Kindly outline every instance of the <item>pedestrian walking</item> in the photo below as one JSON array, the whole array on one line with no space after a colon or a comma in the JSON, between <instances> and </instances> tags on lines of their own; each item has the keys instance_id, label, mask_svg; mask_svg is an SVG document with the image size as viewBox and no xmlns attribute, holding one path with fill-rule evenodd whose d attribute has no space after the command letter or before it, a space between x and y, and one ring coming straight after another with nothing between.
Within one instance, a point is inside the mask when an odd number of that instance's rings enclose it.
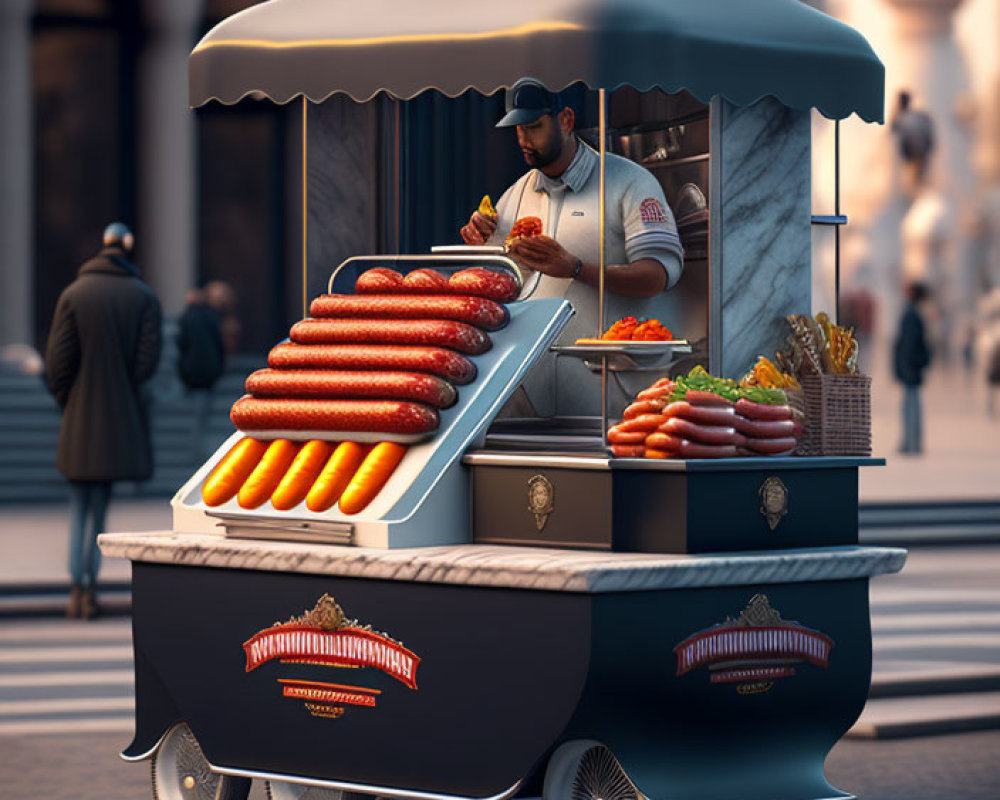
<instances>
[{"instance_id":1,"label":"pedestrian walking","mask_svg":"<svg viewBox=\"0 0 1000 800\"><path fill-rule=\"evenodd\" d=\"M1000 390L1000 287L994 287L981 301L981 326L979 348L980 358L985 367L986 391L986 409L988 417L995 418L997 403L996 397Z\"/></svg>"},{"instance_id":2,"label":"pedestrian walking","mask_svg":"<svg viewBox=\"0 0 1000 800\"><path fill-rule=\"evenodd\" d=\"M901 319L894 347L894 369L896 378L903 386L902 419L903 434L899 452L903 454L922 454L922 417L920 397L920 388L923 382L923 375L931 360L921 309L929 294L925 283L914 282L907 285L907 300Z\"/></svg>"},{"instance_id":3,"label":"pedestrian walking","mask_svg":"<svg viewBox=\"0 0 1000 800\"><path fill-rule=\"evenodd\" d=\"M50 389L63 413L58 445L57 467L70 483L70 535L69 568L72 585L66 616L90 619L99 613L95 590L101 560L95 537L103 530L113 481L144 480L152 476L153 462L149 425L140 386L154 374L161 350L161 308L157 297L128 258L134 243L133 235L123 223L111 223L104 232L103 249L80 267L76 278L60 295L49 335L46 352L46 375Z\"/></svg>"},{"instance_id":4,"label":"pedestrian walking","mask_svg":"<svg viewBox=\"0 0 1000 800\"><path fill-rule=\"evenodd\" d=\"M221 331L221 314L207 302L205 289L194 289L188 292L186 307L180 318L178 327L179 375L186 388L194 406L191 436L191 449L193 458L197 461L201 459L203 442L208 421L213 387L223 372L225 364L225 353Z\"/></svg>"}]
</instances>

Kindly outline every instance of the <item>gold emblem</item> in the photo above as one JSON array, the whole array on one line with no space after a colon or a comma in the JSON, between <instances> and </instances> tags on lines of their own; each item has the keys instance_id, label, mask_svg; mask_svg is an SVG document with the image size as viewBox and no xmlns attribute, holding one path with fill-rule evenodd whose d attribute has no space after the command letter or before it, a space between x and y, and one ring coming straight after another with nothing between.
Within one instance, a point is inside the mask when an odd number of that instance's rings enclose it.
<instances>
[{"instance_id":1,"label":"gold emblem","mask_svg":"<svg viewBox=\"0 0 1000 800\"><path fill-rule=\"evenodd\" d=\"M767 478L760 487L759 492L761 502L760 511L766 519L771 531L775 530L781 519L788 512L789 498L789 491L783 482L779 478L771 476Z\"/></svg>"},{"instance_id":2,"label":"gold emblem","mask_svg":"<svg viewBox=\"0 0 1000 800\"><path fill-rule=\"evenodd\" d=\"M535 516L537 531L543 531L549 516L554 509L554 485L543 475L539 474L530 478L528 482L528 510Z\"/></svg>"}]
</instances>

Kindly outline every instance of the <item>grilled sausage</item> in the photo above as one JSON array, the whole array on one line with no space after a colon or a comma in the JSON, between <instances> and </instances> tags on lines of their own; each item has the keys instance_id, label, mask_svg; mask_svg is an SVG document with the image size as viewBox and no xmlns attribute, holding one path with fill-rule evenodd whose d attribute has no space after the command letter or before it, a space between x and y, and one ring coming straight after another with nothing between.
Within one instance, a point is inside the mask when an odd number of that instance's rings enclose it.
<instances>
[{"instance_id":1,"label":"grilled sausage","mask_svg":"<svg viewBox=\"0 0 1000 800\"><path fill-rule=\"evenodd\" d=\"M719 395L709 392L697 390L688 390L685 394L685 400L690 403L708 406L733 407L733 402Z\"/></svg>"},{"instance_id":2,"label":"grilled sausage","mask_svg":"<svg viewBox=\"0 0 1000 800\"><path fill-rule=\"evenodd\" d=\"M395 371L285 370L264 369L252 373L246 380L246 391L256 397L355 399L367 398L412 400L440 408L451 407L457 400L457 392L451 384L435 376L419 373Z\"/></svg>"},{"instance_id":3,"label":"grilled sausage","mask_svg":"<svg viewBox=\"0 0 1000 800\"><path fill-rule=\"evenodd\" d=\"M302 345L286 342L273 347L268 357L269 366L276 369L303 368L361 370L392 370L415 371L437 375L456 385L466 385L476 378L477 371L475 365L468 359L453 351L437 347L378 345Z\"/></svg>"},{"instance_id":4,"label":"grilled sausage","mask_svg":"<svg viewBox=\"0 0 1000 800\"><path fill-rule=\"evenodd\" d=\"M614 457L625 458L639 458L643 457L645 449L643 445L631 445L613 444L610 448Z\"/></svg>"},{"instance_id":5,"label":"grilled sausage","mask_svg":"<svg viewBox=\"0 0 1000 800\"><path fill-rule=\"evenodd\" d=\"M260 461L269 446L269 442L246 437L237 442L224 457L220 460L204 482L201 494L206 505L211 506L221 505L234 497Z\"/></svg>"},{"instance_id":6,"label":"grilled sausage","mask_svg":"<svg viewBox=\"0 0 1000 800\"><path fill-rule=\"evenodd\" d=\"M681 440L678 436L658 431L649 434L645 441L646 447L661 451L665 451L677 454L681 448Z\"/></svg>"},{"instance_id":7,"label":"grilled sausage","mask_svg":"<svg viewBox=\"0 0 1000 800\"><path fill-rule=\"evenodd\" d=\"M734 427L737 415L732 407L694 405L687 401L676 401L664 407L662 414L667 417L679 417L700 425L713 425L725 427Z\"/></svg>"},{"instance_id":8,"label":"grilled sausage","mask_svg":"<svg viewBox=\"0 0 1000 800\"><path fill-rule=\"evenodd\" d=\"M680 448L680 455L686 459L717 458L732 458L738 456L737 447L733 445L713 445L697 443L682 438Z\"/></svg>"},{"instance_id":9,"label":"grilled sausage","mask_svg":"<svg viewBox=\"0 0 1000 800\"><path fill-rule=\"evenodd\" d=\"M760 439L746 438L744 448L756 455L767 455L771 456L791 453L795 448L797 443L794 437Z\"/></svg>"},{"instance_id":10,"label":"grilled sausage","mask_svg":"<svg viewBox=\"0 0 1000 800\"><path fill-rule=\"evenodd\" d=\"M616 425L608 430L607 441L612 444L633 445L640 445L644 443L647 433L643 431L622 431Z\"/></svg>"},{"instance_id":11,"label":"grilled sausage","mask_svg":"<svg viewBox=\"0 0 1000 800\"><path fill-rule=\"evenodd\" d=\"M406 297L379 295L323 295L313 300L310 306L310 315L319 318L359 318L363 319L414 320L443 319L466 323L488 331L498 330L506 326L509 320L509 313L505 307L487 299L476 297L429 295Z\"/></svg>"},{"instance_id":12,"label":"grilled sausage","mask_svg":"<svg viewBox=\"0 0 1000 800\"><path fill-rule=\"evenodd\" d=\"M733 427L726 427L711 425L702 425L680 417L671 417L657 430L677 437L704 444L721 445L736 445L741 443L742 438Z\"/></svg>"},{"instance_id":13,"label":"grilled sausage","mask_svg":"<svg viewBox=\"0 0 1000 800\"><path fill-rule=\"evenodd\" d=\"M646 432L655 431L662 424L666 421L666 417L661 414L643 414L621 422L615 427L624 432L642 431Z\"/></svg>"},{"instance_id":14,"label":"grilled sausage","mask_svg":"<svg viewBox=\"0 0 1000 800\"><path fill-rule=\"evenodd\" d=\"M340 400L256 398L245 396L233 405L230 416L234 425L241 430L308 430L413 434L423 434L435 430L440 424L437 410L420 403L391 400Z\"/></svg>"},{"instance_id":15,"label":"grilled sausage","mask_svg":"<svg viewBox=\"0 0 1000 800\"><path fill-rule=\"evenodd\" d=\"M750 401L745 398L741 398L736 404L736 411L749 419L765 421L772 420L788 420L792 419L792 413L791 409L787 404L783 405L769 405L757 403Z\"/></svg>"},{"instance_id":16,"label":"grilled sausage","mask_svg":"<svg viewBox=\"0 0 1000 800\"><path fill-rule=\"evenodd\" d=\"M290 332L291 341L303 344L384 344L434 346L445 347L469 355L479 355L489 350L491 343L489 338L483 331L464 323L447 320L329 319L305 319L293 325Z\"/></svg>"},{"instance_id":17,"label":"grilled sausage","mask_svg":"<svg viewBox=\"0 0 1000 800\"><path fill-rule=\"evenodd\" d=\"M792 437L796 435L797 423L791 419L761 420L751 419L738 414L735 418L734 425L739 432L748 438L765 439Z\"/></svg>"},{"instance_id":18,"label":"grilled sausage","mask_svg":"<svg viewBox=\"0 0 1000 800\"><path fill-rule=\"evenodd\" d=\"M355 283L355 292L359 294L391 294L399 292L403 286L404 278L399 272L386 268L374 268L366 271L358 277Z\"/></svg>"},{"instance_id":19,"label":"grilled sausage","mask_svg":"<svg viewBox=\"0 0 1000 800\"><path fill-rule=\"evenodd\" d=\"M666 399L661 398L657 399L636 401L626 408L623 413L623 419L628 420L644 414L660 414L667 404Z\"/></svg>"},{"instance_id":20,"label":"grilled sausage","mask_svg":"<svg viewBox=\"0 0 1000 800\"><path fill-rule=\"evenodd\" d=\"M311 440L300 449L284 476L271 496L271 502L276 510L289 510L303 501L319 476L333 449L333 443L317 440Z\"/></svg>"},{"instance_id":21,"label":"grilled sausage","mask_svg":"<svg viewBox=\"0 0 1000 800\"><path fill-rule=\"evenodd\" d=\"M255 509L269 499L278 486L300 448L300 444L286 439L280 439L271 443L264 455L240 489L237 497L239 505L246 509Z\"/></svg>"},{"instance_id":22,"label":"grilled sausage","mask_svg":"<svg viewBox=\"0 0 1000 800\"><path fill-rule=\"evenodd\" d=\"M408 292L423 294L448 294L450 289L448 279L438 272L432 269L423 268L407 273L403 278L403 288Z\"/></svg>"},{"instance_id":23,"label":"grilled sausage","mask_svg":"<svg viewBox=\"0 0 1000 800\"><path fill-rule=\"evenodd\" d=\"M484 297L499 302L510 302L516 299L519 293L519 288L515 279L508 274L477 267L462 270L453 274L448 281L451 290L456 293Z\"/></svg>"}]
</instances>

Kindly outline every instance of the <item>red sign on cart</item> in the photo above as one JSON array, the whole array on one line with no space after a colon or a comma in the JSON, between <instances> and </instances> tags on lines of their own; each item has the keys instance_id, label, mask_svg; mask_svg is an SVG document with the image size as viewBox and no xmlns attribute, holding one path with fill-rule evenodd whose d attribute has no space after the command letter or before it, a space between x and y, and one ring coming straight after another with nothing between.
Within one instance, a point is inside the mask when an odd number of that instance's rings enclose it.
<instances>
[{"instance_id":1,"label":"red sign on cart","mask_svg":"<svg viewBox=\"0 0 1000 800\"><path fill-rule=\"evenodd\" d=\"M417 690L416 676L420 658L401 643L356 620L348 619L338 604L328 595L324 594L313 609L284 623L279 623L257 633L243 644L247 673L270 661L278 660L282 663L302 663L345 668L372 667L396 679L411 689ZM344 705L375 707L380 690L310 681L280 679L284 696L307 701L306 706L314 715L337 718L342 715Z\"/></svg>"}]
</instances>

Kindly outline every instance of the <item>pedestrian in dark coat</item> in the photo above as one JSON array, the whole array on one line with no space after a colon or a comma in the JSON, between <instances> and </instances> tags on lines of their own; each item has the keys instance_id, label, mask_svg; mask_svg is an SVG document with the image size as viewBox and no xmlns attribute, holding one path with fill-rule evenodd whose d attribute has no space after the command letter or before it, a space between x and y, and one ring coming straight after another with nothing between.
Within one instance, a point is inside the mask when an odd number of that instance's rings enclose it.
<instances>
[{"instance_id":1,"label":"pedestrian in dark coat","mask_svg":"<svg viewBox=\"0 0 1000 800\"><path fill-rule=\"evenodd\" d=\"M178 329L179 375L187 390L193 406L191 440L191 451L195 460L200 460L211 407L212 389L223 373L225 365L225 351L221 331L221 317L218 311L207 303L204 290L194 289L188 292L186 307L179 320Z\"/></svg>"},{"instance_id":2,"label":"pedestrian in dark coat","mask_svg":"<svg viewBox=\"0 0 1000 800\"><path fill-rule=\"evenodd\" d=\"M114 223L105 230L103 250L82 265L75 280L60 294L46 348L46 373L50 390L63 411L56 466L71 484L71 529L70 570L73 584L68 615L90 617L98 613L94 591L100 560L95 537L102 531L112 481L149 479L153 465L150 429L139 387L155 373L161 349L161 308L158 299L128 259L134 237L122 223Z\"/></svg>"},{"instance_id":3,"label":"pedestrian in dark coat","mask_svg":"<svg viewBox=\"0 0 1000 800\"><path fill-rule=\"evenodd\" d=\"M924 371L930 365L931 355L927 342L924 323L919 308L928 296L928 290L923 283L912 283L907 288L907 301L901 320L894 348L894 369L897 380L903 385L903 399L902 414L903 440L898 452L906 454L918 454L922 452L922 420L920 394Z\"/></svg>"}]
</instances>

